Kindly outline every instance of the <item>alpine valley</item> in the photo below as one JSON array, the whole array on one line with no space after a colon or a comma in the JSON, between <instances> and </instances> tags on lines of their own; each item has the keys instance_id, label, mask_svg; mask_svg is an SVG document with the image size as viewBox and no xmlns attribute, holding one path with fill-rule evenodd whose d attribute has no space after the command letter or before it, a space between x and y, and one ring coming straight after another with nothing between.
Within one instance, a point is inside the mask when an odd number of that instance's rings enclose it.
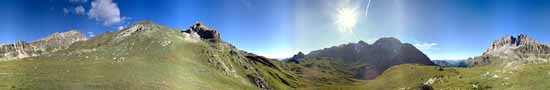
<instances>
[{"instance_id":1,"label":"alpine valley","mask_svg":"<svg viewBox=\"0 0 550 90\"><path fill-rule=\"evenodd\" d=\"M92 38L87 38L77 30L70 30L66 32L55 33L45 38L29 42L17 42L0 46L0 90L7 90L486 90L546 90L550 88L550 49L550 45L541 43L527 35L505 36L489 45L486 51L481 55L465 60L458 61L432 60L413 45L409 43L405 43L394 37L386 37L380 38L371 44L362 41L334 46L305 53L300 52L290 58L279 60L268 58L241 50L226 42L221 37L222 33L202 23L196 23L184 30L170 28L148 21L142 21L115 32L108 32Z\"/></svg>"}]
</instances>

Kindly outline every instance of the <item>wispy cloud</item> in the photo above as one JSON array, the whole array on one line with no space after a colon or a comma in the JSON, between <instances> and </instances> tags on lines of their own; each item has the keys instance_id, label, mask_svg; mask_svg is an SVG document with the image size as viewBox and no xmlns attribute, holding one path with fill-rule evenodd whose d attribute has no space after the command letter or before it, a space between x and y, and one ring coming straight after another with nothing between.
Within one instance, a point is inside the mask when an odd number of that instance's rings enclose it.
<instances>
[{"instance_id":1,"label":"wispy cloud","mask_svg":"<svg viewBox=\"0 0 550 90\"><path fill-rule=\"evenodd\" d=\"M91 6L92 6L88 13L87 12L88 17L97 21L103 22L104 25L111 25L121 23L125 18L120 16L120 10L118 7L118 5L111 0L95 0L91 2Z\"/></svg>"},{"instance_id":2,"label":"wispy cloud","mask_svg":"<svg viewBox=\"0 0 550 90\"><path fill-rule=\"evenodd\" d=\"M81 15L79 14L84 14L86 12L84 7L82 5L78 6L75 8L74 7L75 13Z\"/></svg>"},{"instance_id":3,"label":"wispy cloud","mask_svg":"<svg viewBox=\"0 0 550 90\"><path fill-rule=\"evenodd\" d=\"M417 42L413 44L413 45L419 49L424 50L436 50L440 48L435 47L439 44L435 43L432 43L422 42Z\"/></svg>"},{"instance_id":4,"label":"wispy cloud","mask_svg":"<svg viewBox=\"0 0 550 90\"><path fill-rule=\"evenodd\" d=\"M89 38L90 37L95 37L96 35L95 36L94 32L87 32Z\"/></svg>"},{"instance_id":5,"label":"wispy cloud","mask_svg":"<svg viewBox=\"0 0 550 90\"><path fill-rule=\"evenodd\" d=\"M124 29L126 27L124 26L118 26L117 29L120 30Z\"/></svg>"},{"instance_id":6,"label":"wispy cloud","mask_svg":"<svg viewBox=\"0 0 550 90\"><path fill-rule=\"evenodd\" d=\"M69 12L68 8L63 8L63 10L64 14L68 14L70 11Z\"/></svg>"}]
</instances>

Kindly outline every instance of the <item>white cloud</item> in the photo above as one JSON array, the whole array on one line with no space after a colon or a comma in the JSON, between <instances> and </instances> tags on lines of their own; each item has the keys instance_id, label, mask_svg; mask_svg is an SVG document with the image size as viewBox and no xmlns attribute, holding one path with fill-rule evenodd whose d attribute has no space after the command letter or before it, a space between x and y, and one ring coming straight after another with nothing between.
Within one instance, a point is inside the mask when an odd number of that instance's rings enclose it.
<instances>
[{"instance_id":1,"label":"white cloud","mask_svg":"<svg viewBox=\"0 0 550 90\"><path fill-rule=\"evenodd\" d=\"M414 44L413 45L419 49L424 50L430 50L439 49L435 47L435 46L439 45L436 43L429 43L423 42L419 42Z\"/></svg>"},{"instance_id":2,"label":"white cloud","mask_svg":"<svg viewBox=\"0 0 550 90\"><path fill-rule=\"evenodd\" d=\"M85 3L89 0L69 0L70 3Z\"/></svg>"},{"instance_id":3,"label":"white cloud","mask_svg":"<svg viewBox=\"0 0 550 90\"><path fill-rule=\"evenodd\" d=\"M91 2L91 8L87 14L89 18L94 19L97 21L103 22L104 25L110 25L117 24L121 22L125 19L120 16L120 10L118 7L118 5L111 0L95 0Z\"/></svg>"},{"instance_id":4,"label":"white cloud","mask_svg":"<svg viewBox=\"0 0 550 90\"><path fill-rule=\"evenodd\" d=\"M96 35L92 32L87 32L89 38L90 37L95 37Z\"/></svg>"},{"instance_id":5,"label":"white cloud","mask_svg":"<svg viewBox=\"0 0 550 90\"><path fill-rule=\"evenodd\" d=\"M70 11L66 8L63 8L63 12L66 14L70 13L68 12Z\"/></svg>"},{"instance_id":6,"label":"white cloud","mask_svg":"<svg viewBox=\"0 0 550 90\"><path fill-rule=\"evenodd\" d=\"M120 30L124 29L124 26L119 26L117 27L119 31Z\"/></svg>"},{"instance_id":7,"label":"white cloud","mask_svg":"<svg viewBox=\"0 0 550 90\"><path fill-rule=\"evenodd\" d=\"M79 7L78 5L75 9L74 7L75 13L81 15L79 14L84 14L85 12L85 10L83 6L81 4Z\"/></svg>"}]
</instances>

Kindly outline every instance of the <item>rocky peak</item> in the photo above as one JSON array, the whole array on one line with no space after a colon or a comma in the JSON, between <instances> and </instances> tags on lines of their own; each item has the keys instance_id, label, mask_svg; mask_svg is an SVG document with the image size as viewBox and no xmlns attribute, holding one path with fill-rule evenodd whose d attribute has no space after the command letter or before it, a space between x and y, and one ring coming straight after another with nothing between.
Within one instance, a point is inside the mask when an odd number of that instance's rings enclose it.
<instances>
[{"instance_id":1,"label":"rocky peak","mask_svg":"<svg viewBox=\"0 0 550 90\"><path fill-rule=\"evenodd\" d=\"M75 30L69 30L71 31L63 32L57 32L53 34L48 36L48 37L41 39L42 40L47 40L45 41L52 40L67 39L69 39L77 41L86 40L86 37L79 32Z\"/></svg>"},{"instance_id":2,"label":"rocky peak","mask_svg":"<svg viewBox=\"0 0 550 90\"><path fill-rule=\"evenodd\" d=\"M12 44L1 45L0 48L0 61L3 60L10 60L28 57L32 56L36 56L59 50L68 48L70 45L78 41L82 41L87 40L86 37L79 32L75 30L69 30L71 31L63 32L57 32L44 38L34 41L30 42L30 43L22 41L18 41Z\"/></svg>"},{"instance_id":3,"label":"rocky peak","mask_svg":"<svg viewBox=\"0 0 550 90\"><path fill-rule=\"evenodd\" d=\"M400 46L402 44L401 41L393 37L383 37L385 38L381 38L374 42L376 43L372 44L375 46L382 47L387 47L396 48Z\"/></svg>"},{"instance_id":4,"label":"rocky peak","mask_svg":"<svg viewBox=\"0 0 550 90\"><path fill-rule=\"evenodd\" d=\"M425 54L412 45L408 43L403 43L399 40L395 38L391 37L387 37L378 39L375 43L370 45L365 42L361 41L356 43L352 43L340 45L336 47L327 48L320 50L312 51L304 57L308 59L311 58L313 59L318 58L329 58L336 61L341 64L348 67L349 71L353 72L355 78L360 79L374 79L384 71L390 67L395 65L404 64L414 64L431 65L435 65Z\"/></svg>"},{"instance_id":5,"label":"rocky peak","mask_svg":"<svg viewBox=\"0 0 550 90\"><path fill-rule=\"evenodd\" d=\"M83 41L88 39L84 36L84 35L79 32L75 30L69 30L71 31L63 32L57 32L42 39L37 41L32 42L34 46L49 46L54 47L65 48L69 46L71 44L78 41Z\"/></svg>"},{"instance_id":6,"label":"rocky peak","mask_svg":"<svg viewBox=\"0 0 550 90\"><path fill-rule=\"evenodd\" d=\"M504 37L493 42L489 48L480 56L469 59L469 64L476 66L476 65L480 65L489 64L493 62L493 60L501 60L501 62L507 62L507 66L515 66L531 62L545 62L550 61L549 59L547 59L550 54L550 46L538 42L534 39L530 38L527 35L521 34L516 36L512 36L508 35Z\"/></svg>"},{"instance_id":7,"label":"rocky peak","mask_svg":"<svg viewBox=\"0 0 550 90\"><path fill-rule=\"evenodd\" d=\"M386 38L381 38L374 42L373 47L375 47L379 49L380 50L387 52L398 53L396 52L400 51L401 47L403 44L402 42L401 44L401 41L393 37L384 37Z\"/></svg>"},{"instance_id":8,"label":"rocky peak","mask_svg":"<svg viewBox=\"0 0 550 90\"><path fill-rule=\"evenodd\" d=\"M305 54L301 52L299 52L296 54L288 60L288 62L299 63L300 63L300 60L304 58L305 58Z\"/></svg>"},{"instance_id":9,"label":"rocky peak","mask_svg":"<svg viewBox=\"0 0 550 90\"><path fill-rule=\"evenodd\" d=\"M542 44L524 34L520 34L515 37L510 35L508 35L500 39L493 42L491 46L487 49L485 53L510 53L514 52L513 50L523 46L528 47L537 46L542 45Z\"/></svg>"},{"instance_id":10,"label":"rocky peak","mask_svg":"<svg viewBox=\"0 0 550 90\"><path fill-rule=\"evenodd\" d=\"M367 45L369 44L361 40L357 42L359 43L357 44L363 45Z\"/></svg>"},{"instance_id":11,"label":"rocky peak","mask_svg":"<svg viewBox=\"0 0 550 90\"><path fill-rule=\"evenodd\" d=\"M211 28L206 26L199 22L196 23L189 27L190 28L183 32L190 34L194 34L194 33L198 34L201 39L203 39L208 40L213 42L217 42L221 41L220 37L220 33L217 31Z\"/></svg>"},{"instance_id":12,"label":"rocky peak","mask_svg":"<svg viewBox=\"0 0 550 90\"><path fill-rule=\"evenodd\" d=\"M537 42L533 39L529 38L527 35L521 34L515 37L510 35L504 37L494 42L493 41L493 46L496 48L506 46L517 46L529 44L534 43L539 43Z\"/></svg>"}]
</instances>

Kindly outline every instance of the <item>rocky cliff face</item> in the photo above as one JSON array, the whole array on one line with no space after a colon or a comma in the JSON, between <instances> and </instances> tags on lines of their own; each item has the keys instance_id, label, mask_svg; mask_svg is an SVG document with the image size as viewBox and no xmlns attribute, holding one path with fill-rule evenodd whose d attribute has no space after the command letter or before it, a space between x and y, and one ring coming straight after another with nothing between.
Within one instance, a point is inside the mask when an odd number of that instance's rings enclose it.
<instances>
[{"instance_id":1,"label":"rocky cliff face","mask_svg":"<svg viewBox=\"0 0 550 90\"><path fill-rule=\"evenodd\" d=\"M59 50L68 48L71 44L80 41L86 40L86 38L82 34L77 31L73 30L71 30L71 31L59 33L55 33L47 37L43 38L42 39L30 42L30 43L22 41L19 41L13 44L1 45L0 48L0 61L7 60L11 60L23 58L32 56L36 56L44 54L51 52L54 52Z\"/></svg>"},{"instance_id":2,"label":"rocky cliff face","mask_svg":"<svg viewBox=\"0 0 550 90\"><path fill-rule=\"evenodd\" d=\"M550 60L550 49L549 45L543 44L523 34L515 36L506 36L498 40L494 41L490 47L480 56L475 57L469 60L472 65L478 65L489 64L493 62L503 62L509 66L517 65L522 63L537 62L546 62Z\"/></svg>"},{"instance_id":3,"label":"rocky cliff face","mask_svg":"<svg viewBox=\"0 0 550 90\"><path fill-rule=\"evenodd\" d=\"M370 45L362 41L355 43L346 44L334 47L322 49L322 50L313 51L305 56L307 58L311 58L324 57L331 58L336 61L347 66L347 69L353 72L356 78L361 79L373 79L379 75L387 69L392 66L402 64L414 64L431 65L435 65L428 57L419 50L412 45L407 43L401 43L398 39L389 37L391 38L382 38L376 41L374 44Z\"/></svg>"},{"instance_id":4,"label":"rocky cliff face","mask_svg":"<svg viewBox=\"0 0 550 90\"><path fill-rule=\"evenodd\" d=\"M501 54L505 54L524 53L548 53L550 52L548 49L547 45L542 44L524 34L521 34L515 37L513 36L506 36L500 39L493 42L493 43L490 48L486 50L484 54L490 54L494 53ZM520 47L523 47L523 49L520 49Z\"/></svg>"},{"instance_id":5,"label":"rocky cliff face","mask_svg":"<svg viewBox=\"0 0 550 90\"><path fill-rule=\"evenodd\" d=\"M197 36L203 39L213 42L219 42L221 41L220 34L219 32L206 26L199 22L198 22L191 26L190 27L190 28L185 31L183 31L185 36L192 37L197 37Z\"/></svg>"}]
</instances>

